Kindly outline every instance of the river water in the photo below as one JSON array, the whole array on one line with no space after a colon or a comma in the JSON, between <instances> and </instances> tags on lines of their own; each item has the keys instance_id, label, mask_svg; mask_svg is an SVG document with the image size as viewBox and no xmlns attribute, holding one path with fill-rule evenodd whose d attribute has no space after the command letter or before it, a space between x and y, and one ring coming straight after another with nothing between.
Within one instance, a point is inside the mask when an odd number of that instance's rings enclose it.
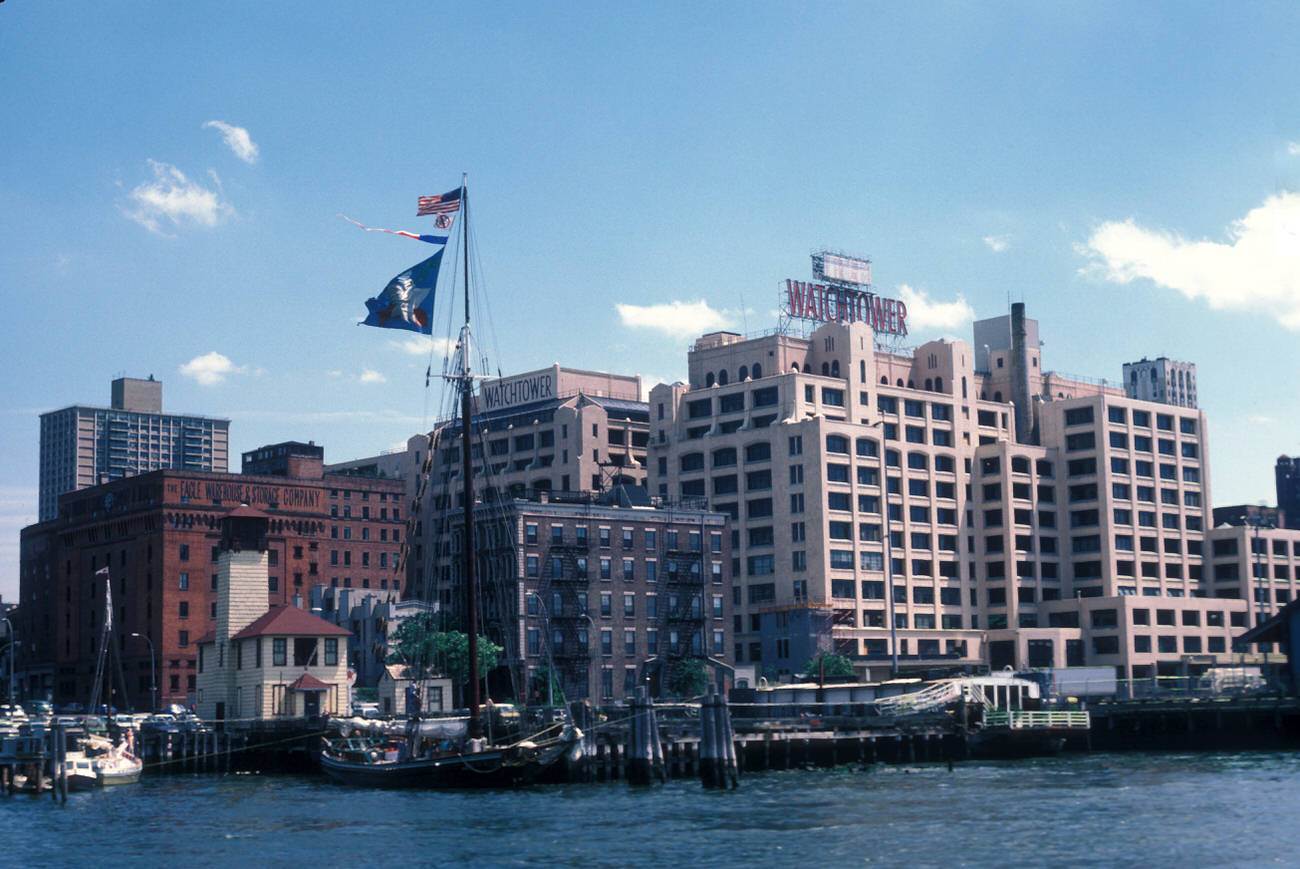
<instances>
[{"instance_id":1,"label":"river water","mask_svg":"<svg viewBox=\"0 0 1300 869\"><path fill-rule=\"evenodd\" d=\"M1300 856L1300 753L1142 754L1077 754L1037 761L879 767L757 773L746 776L736 792L704 792L697 782L682 780L642 791L619 783L546 787L514 792L390 792L347 789L316 777L206 775L145 778L139 785L72 795L64 807L45 797L0 797L0 867L198 867L291 866L306 869L448 865L618 867L936 866L1295 866Z\"/></svg>"}]
</instances>

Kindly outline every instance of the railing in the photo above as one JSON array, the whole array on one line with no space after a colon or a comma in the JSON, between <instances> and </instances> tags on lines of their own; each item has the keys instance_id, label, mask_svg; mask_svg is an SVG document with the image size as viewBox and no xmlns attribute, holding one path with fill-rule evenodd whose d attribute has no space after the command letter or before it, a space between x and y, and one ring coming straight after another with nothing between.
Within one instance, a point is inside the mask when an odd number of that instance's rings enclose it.
<instances>
[{"instance_id":1,"label":"railing","mask_svg":"<svg viewBox=\"0 0 1300 869\"><path fill-rule=\"evenodd\" d=\"M1268 689L1266 682L1259 674L1225 678L1165 676L1117 681L1116 699L1145 699L1169 697L1191 697L1214 698L1231 697L1264 692Z\"/></svg>"},{"instance_id":2,"label":"railing","mask_svg":"<svg viewBox=\"0 0 1300 869\"><path fill-rule=\"evenodd\" d=\"M1211 676L1161 676L1127 680L1072 680L1060 685L1054 685L1044 692L1045 698L1062 699L1073 697L1090 701L1107 700L1144 700L1184 698L1224 699L1263 693L1270 687L1261 675L1253 673Z\"/></svg>"},{"instance_id":3,"label":"railing","mask_svg":"<svg viewBox=\"0 0 1300 869\"><path fill-rule=\"evenodd\" d=\"M872 702L881 714L897 714L907 712L915 712L938 709L961 697L961 684L956 681L939 683L923 690L879 699Z\"/></svg>"},{"instance_id":4,"label":"railing","mask_svg":"<svg viewBox=\"0 0 1300 869\"><path fill-rule=\"evenodd\" d=\"M1081 729L1085 730L1090 728L1090 715L1087 711L1067 710L987 710L984 715L984 723L986 727L1007 727L1011 729Z\"/></svg>"}]
</instances>

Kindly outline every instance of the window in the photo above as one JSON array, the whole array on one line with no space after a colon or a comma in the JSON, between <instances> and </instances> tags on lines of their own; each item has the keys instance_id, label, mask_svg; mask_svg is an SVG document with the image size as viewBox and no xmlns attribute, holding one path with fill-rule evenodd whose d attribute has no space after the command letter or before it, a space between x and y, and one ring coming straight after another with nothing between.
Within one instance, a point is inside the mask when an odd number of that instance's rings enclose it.
<instances>
[{"instance_id":1,"label":"window","mask_svg":"<svg viewBox=\"0 0 1300 869\"><path fill-rule=\"evenodd\" d=\"M1068 409L1065 413L1065 425L1070 426L1092 423L1094 419L1092 406Z\"/></svg>"},{"instance_id":2,"label":"window","mask_svg":"<svg viewBox=\"0 0 1300 869\"><path fill-rule=\"evenodd\" d=\"M272 666L286 666L287 662L287 638L272 638Z\"/></svg>"},{"instance_id":3,"label":"window","mask_svg":"<svg viewBox=\"0 0 1300 869\"><path fill-rule=\"evenodd\" d=\"M1090 431L1067 435L1066 440L1066 451L1077 451L1095 448L1095 434Z\"/></svg>"}]
</instances>

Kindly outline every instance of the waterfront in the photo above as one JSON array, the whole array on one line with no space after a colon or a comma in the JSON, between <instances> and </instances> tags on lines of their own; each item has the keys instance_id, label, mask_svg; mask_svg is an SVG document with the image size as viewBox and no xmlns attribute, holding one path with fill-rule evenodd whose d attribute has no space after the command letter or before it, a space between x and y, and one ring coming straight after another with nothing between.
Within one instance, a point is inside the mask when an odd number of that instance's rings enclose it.
<instances>
[{"instance_id":1,"label":"waterfront","mask_svg":"<svg viewBox=\"0 0 1300 869\"><path fill-rule=\"evenodd\" d=\"M737 792L704 792L696 781L678 780L659 788L634 790L621 783L548 787L516 792L455 793L356 791L332 785L323 778L201 775L148 778L138 786L72 795L64 808L46 798L16 797L0 801L0 829L8 865L218 866L308 864L351 867L417 865L641 867L674 866L929 866L1054 865L1235 866L1286 863L1300 845L1300 832L1288 821L1300 812L1300 752L1223 754L1089 754L1034 761L929 765L777 772L749 775Z\"/></svg>"}]
</instances>

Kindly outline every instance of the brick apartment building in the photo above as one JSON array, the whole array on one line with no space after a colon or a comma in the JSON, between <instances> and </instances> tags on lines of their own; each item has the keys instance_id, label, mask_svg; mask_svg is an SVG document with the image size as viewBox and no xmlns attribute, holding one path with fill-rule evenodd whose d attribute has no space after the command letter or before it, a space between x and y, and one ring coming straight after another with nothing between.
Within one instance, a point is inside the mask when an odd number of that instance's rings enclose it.
<instances>
[{"instance_id":1,"label":"brick apartment building","mask_svg":"<svg viewBox=\"0 0 1300 869\"><path fill-rule=\"evenodd\" d=\"M57 517L21 530L20 607L15 629L24 642L18 663L24 697L52 696L56 703L87 702L96 648L104 625L105 587L93 577L98 568L110 568L114 627L126 669L129 705L141 710L149 706L150 645L156 656L159 703L191 703L196 689L196 640L213 629L218 596L219 519L243 503L269 514L267 605L292 603L316 584L400 592L404 579L393 571L405 533L404 489L400 480L324 474L319 446L289 443L270 446L244 454L245 474L159 470L60 495Z\"/></svg>"},{"instance_id":2,"label":"brick apartment building","mask_svg":"<svg viewBox=\"0 0 1300 869\"><path fill-rule=\"evenodd\" d=\"M515 499L479 507L476 531L485 633L504 648L518 684L531 686L530 703L546 698L544 670L555 672L565 697L605 703L626 701L640 683L648 682L654 697L667 692L675 664L684 659L704 659L713 679L731 677L731 610L730 549L725 516L697 509L650 506L641 488L617 489L607 495L540 493L533 499ZM459 525L454 526L451 546L435 560L435 568L459 591Z\"/></svg>"}]
</instances>

